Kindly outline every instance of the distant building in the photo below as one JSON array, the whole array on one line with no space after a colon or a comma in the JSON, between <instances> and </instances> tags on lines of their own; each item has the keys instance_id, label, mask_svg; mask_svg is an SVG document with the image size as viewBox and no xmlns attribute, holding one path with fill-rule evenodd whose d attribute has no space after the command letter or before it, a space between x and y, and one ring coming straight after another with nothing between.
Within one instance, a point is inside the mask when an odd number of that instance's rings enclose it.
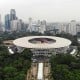
<instances>
[{"instance_id":1,"label":"distant building","mask_svg":"<svg viewBox=\"0 0 80 80\"><path fill-rule=\"evenodd\" d=\"M16 13L15 9L11 9L10 14L10 21L15 20L17 19L16 14Z\"/></svg>"},{"instance_id":2,"label":"distant building","mask_svg":"<svg viewBox=\"0 0 80 80\"><path fill-rule=\"evenodd\" d=\"M28 27L28 24L27 24L23 22L22 23L21 30L22 32L26 32Z\"/></svg>"},{"instance_id":3,"label":"distant building","mask_svg":"<svg viewBox=\"0 0 80 80\"><path fill-rule=\"evenodd\" d=\"M17 17L16 18L16 13L15 9L11 9L10 12L10 14L6 14L5 17L5 31L14 31L15 30L16 26L15 27L14 29L14 26L11 25L15 25L16 25ZM13 23L14 23L15 24L13 24ZM12 29L12 27L13 27L13 28Z\"/></svg>"},{"instance_id":4,"label":"distant building","mask_svg":"<svg viewBox=\"0 0 80 80\"><path fill-rule=\"evenodd\" d=\"M18 25L18 20L12 20L11 23L10 27L11 25L11 31L17 31Z\"/></svg>"},{"instance_id":5,"label":"distant building","mask_svg":"<svg viewBox=\"0 0 80 80\"><path fill-rule=\"evenodd\" d=\"M25 28L21 28L24 27L22 20L12 20L11 23L10 27L11 25L11 31L23 31L21 30Z\"/></svg>"},{"instance_id":6,"label":"distant building","mask_svg":"<svg viewBox=\"0 0 80 80\"><path fill-rule=\"evenodd\" d=\"M10 31L10 16L11 15L7 14L5 16L5 29L6 31Z\"/></svg>"},{"instance_id":7,"label":"distant building","mask_svg":"<svg viewBox=\"0 0 80 80\"><path fill-rule=\"evenodd\" d=\"M27 30L27 31L32 32L38 32L44 34L44 33L46 30L46 21L45 20L41 21L39 19L37 23L33 23L32 20L32 18L29 18L29 24Z\"/></svg>"},{"instance_id":8,"label":"distant building","mask_svg":"<svg viewBox=\"0 0 80 80\"><path fill-rule=\"evenodd\" d=\"M0 32L3 32L3 28L1 18L1 14L0 16Z\"/></svg>"},{"instance_id":9,"label":"distant building","mask_svg":"<svg viewBox=\"0 0 80 80\"><path fill-rule=\"evenodd\" d=\"M66 33L67 31L67 23L61 23L59 32L62 33Z\"/></svg>"},{"instance_id":10,"label":"distant building","mask_svg":"<svg viewBox=\"0 0 80 80\"><path fill-rule=\"evenodd\" d=\"M76 21L74 20L72 20L69 25L69 33L73 35L76 35L77 33Z\"/></svg>"},{"instance_id":11,"label":"distant building","mask_svg":"<svg viewBox=\"0 0 80 80\"><path fill-rule=\"evenodd\" d=\"M75 25L77 26L77 33L80 33L80 24Z\"/></svg>"},{"instance_id":12,"label":"distant building","mask_svg":"<svg viewBox=\"0 0 80 80\"><path fill-rule=\"evenodd\" d=\"M0 16L0 32L1 30L2 25L1 20L1 14Z\"/></svg>"},{"instance_id":13,"label":"distant building","mask_svg":"<svg viewBox=\"0 0 80 80\"><path fill-rule=\"evenodd\" d=\"M46 21L44 19L43 22L42 20L39 28L39 32L43 34L44 34L44 33L46 30Z\"/></svg>"},{"instance_id":14,"label":"distant building","mask_svg":"<svg viewBox=\"0 0 80 80\"><path fill-rule=\"evenodd\" d=\"M39 26L41 25L41 21L39 19L37 22L38 27Z\"/></svg>"},{"instance_id":15,"label":"distant building","mask_svg":"<svg viewBox=\"0 0 80 80\"><path fill-rule=\"evenodd\" d=\"M32 24L32 32L39 32L39 26L36 24Z\"/></svg>"},{"instance_id":16,"label":"distant building","mask_svg":"<svg viewBox=\"0 0 80 80\"><path fill-rule=\"evenodd\" d=\"M1 22L1 14L0 16L0 24Z\"/></svg>"},{"instance_id":17,"label":"distant building","mask_svg":"<svg viewBox=\"0 0 80 80\"><path fill-rule=\"evenodd\" d=\"M32 18L29 18L29 22L28 29L26 29L30 32L32 32L33 29L32 24Z\"/></svg>"},{"instance_id":18,"label":"distant building","mask_svg":"<svg viewBox=\"0 0 80 80\"><path fill-rule=\"evenodd\" d=\"M22 19L18 20L17 27L17 31L21 31L22 29L22 20L20 20Z\"/></svg>"},{"instance_id":19,"label":"distant building","mask_svg":"<svg viewBox=\"0 0 80 80\"><path fill-rule=\"evenodd\" d=\"M49 34L50 33L54 35L59 33L59 24L57 23L48 23L46 26L46 30Z\"/></svg>"}]
</instances>

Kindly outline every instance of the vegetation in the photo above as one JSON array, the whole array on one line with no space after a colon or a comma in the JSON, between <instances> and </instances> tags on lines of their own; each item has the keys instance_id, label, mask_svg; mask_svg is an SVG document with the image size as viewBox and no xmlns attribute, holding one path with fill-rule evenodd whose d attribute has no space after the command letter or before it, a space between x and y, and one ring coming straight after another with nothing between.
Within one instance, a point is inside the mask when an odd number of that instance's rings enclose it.
<instances>
[{"instance_id":1,"label":"vegetation","mask_svg":"<svg viewBox=\"0 0 80 80\"><path fill-rule=\"evenodd\" d=\"M31 65L31 56L32 58L31 52L27 49L26 49L21 53L20 54L16 53L12 55L10 55L6 47L3 46L2 43L4 40L11 40L9 39L13 40L20 37L27 36L36 35L34 36L38 35L42 35L42 34L34 32L31 33L27 32L14 32L10 33L12 32L8 33L10 32L4 32L6 33L1 33L0 36L0 80L25 80L25 78L27 74L27 72ZM72 56L69 54L62 54L58 55L53 56L55 55L53 55L50 60L51 66L51 80L80 80L80 57L76 58ZM77 46L78 46L78 54L80 54L80 44L78 44L77 37L78 36L73 36L69 34L56 34L56 36L66 38L71 40L72 41L72 45ZM43 35L47 35L51 36L51 34L47 33Z\"/></svg>"},{"instance_id":2,"label":"vegetation","mask_svg":"<svg viewBox=\"0 0 80 80\"><path fill-rule=\"evenodd\" d=\"M69 54L61 54L57 55L53 55L50 60L51 66L51 80L80 80L80 58L78 58L78 59Z\"/></svg>"},{"instance_id":3,"label":"vegetation","mask_svg":"<svg viewBox=\"0 0 80 80\"><path fill-rule=\"evenodd\" d=\"M0 33L0 42L4 40L14 40L14 39L26 36L31 36L36 35L34 36L39 35L43 35L41 33L35 32L29 33L31 32L19 32L13 31L15 32L8 32Z\"/></svg>"},{"instance_id":4,"label":"vegetation","mask_svg":"<svg viewBox=\"0 0 80 80\"><path fill-rule=\"evenodd\" d=\"M0 46L0 80L25 80L25 78L27 74L27 72L31 65L31 59L32 55L30 51L26 49L21 53L16 53L12 55L8 53L8 51L6 47L2 46Z\"/></svg>"},{"instance_id":5,"label":"vegetation","mask_svg":"<svg viewBox=\"0 0 80 80\"><path fill-rule=\"evenodd\" d=\"M62 34L56 34L57 37L61 37L66 38L72 41L72 44L70 45L77 46L78 46L77 36L74 36L70 34L66 34L60 33Z\"/></svg>"}]
</instances>

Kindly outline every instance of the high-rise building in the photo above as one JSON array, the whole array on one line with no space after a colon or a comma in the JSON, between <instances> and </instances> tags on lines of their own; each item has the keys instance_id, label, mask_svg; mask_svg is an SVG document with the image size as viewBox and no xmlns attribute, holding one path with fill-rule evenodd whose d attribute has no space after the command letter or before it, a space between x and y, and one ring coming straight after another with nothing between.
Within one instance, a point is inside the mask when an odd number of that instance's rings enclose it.
<instances>
[{"instance_id":1,"label":"high-rise building","mask_svg":"<svg viewBox=\"0 0 80 80\"><path fill-rule=\"evenodd\" d=\"M7 31L11 31L12 27L13 26L11 26L15 19L16 20L17 20L16 13L15 9L11 9L10 12L10 14L6 14L5 17L5 30Z\"/></svg>"},{"instance_id":2,"label":"high-rise building","mask_svg":"<svg viewBox=\"0 0 80 80\"><path fill-rule=\"evenodd\" d=\"M69 24L71 23L67 23L66 28L66 33L69 33Z\"/></svg>"},{"instance_id":3,"label":"high-rise building","mask_svg":"<svg viewBox=\"0 0 80 80\"><path fill-rule=\"evenodd\" d=\"M22 25L22 20L12 20L11 23L10 27L11 25L11 31L21 31Z\"/></svg>"},{"instance_id":4,"label":"high-rise building","mask_svg":"<svg viewBox=\"0 0 80 80\"><path fill-rule=\"evenodd\" d=\"M26 32L28 27L28 24L27 24L22 21L22 22L21 26L22 24L21 29L22 32Z\"/></svg>"},{"instance_id":5,"label":"high-rise building","mask_svg":"<svg viewBox=\"0 0 80 80\"><path fill-rule=\"evenodd\" d=\"M67 29L68 23L61 23L60 25L59 32L62 33L67 33Z\"/></svg>"},{"instance_id":6,"label":"high-rise building","mask_svg":"<svg viewBox=\"0 0 80 80\"><path fill-rule=\"evenodd\" d=\"M11 27L11 31L17 31L18 25L18 20L12 20L10 25Z\"/></svg>"},{"instance_id":7,"label":"high-rise building","mask_svg":"<svg viewBox=\"0 0 80 80\"><path fill-rule=\"evenodd\" d=\"M1 20L1 14L0 17L0 29L1 27L1 23L2 25Z\"/></svg>"},{"instance_id":8,"label":"high-rise building","mask_svg":"<svg viewBox=\"0 0 80 80\"><path fill-rule=\"evenodd\" d=\"M7 14L5 16L5 30L8 31L10 30L10 16L11 15Z\"/></svg>"},{"instance_id":9,"label":"high-rise building","mask_svg":"<svg viewBox=\"0 0 80 80\"><path fill-rule=\"evenodd\" d=\"M69 25L69 33L73 35L76 35L77 34L77 30L76 21L74 20L72 20Z\"/></svg>"},{"instance_id":10,"label":"high-rise building","mask_svg":"<svg viewBox=\"0 0 80 80\"><path fill-rule=\"evenodd\" d=\"M39 28L39 32L43 34L44 34L44 33L46 30L46 21L44 20L40 22L42 23L41 24Z\"/></svg>"},{"instance_id":11,"label":"high-rise building","mask_svg":"<svg viewBox=\"0 0 80 80\"><path fill-rule=\"evenodd\" d=\"M1 22L1 13L0 15L0 24Z\"/></svg>"},{"instance_id":12,"label":"high-rise building","mask_svg":"<svg viewBox=\"0 0 80 80\"><path fill-rule=\"evenodd\" d=\"M0 31L3 31L2 28L1 16L0 14Z\"/></svg>"},{"instance_id":13,"label":"high-rise building","mask_svg":"<svg viewBox=\"0 0 80 80\"><path fill-rule=\"evenodd\" d=\"M10 21L15 20L17 19L16 14L16 13L15 9L11 9L10 14Z\"/></svg>"},{"instance_id":14,"label":"high-rise building","mask_svg":"<svg viewBox=\"0 0 80 80\"><path fill-rule=\"evenodd\" d=\"M80 23L76 25L77 27L77 33L80 33Z\"/></svg>"},{"instance_id":15,"label":"high-rise building","mask_svg":"<svg viewBox=\"0 0 80 80\"><path fill-rule=\"evenodd\" d=\"M32 30L33 26L32 28L32 18L29 18L29 22L28 29L26 29L30 32L32 32L33 28Z\"/></svg>"},{"instance_id":16,"label":"high-rise building","mask_svg":"<svg viewBox=\"0 0 80 80\"><path fill-rule=\"evenodd\" d=\"M22 20L20 19L21 20L16 20L18 21L17 26L17 31L22 31Z\"/></svg>"},{"instance_id":17,"label":"high-rise building","mask_svg":"<svg viewBox=\"0 0 80 80\"><path fill-rule=\"evenodd\" d=\"M37 22L38 27L39 26L41 25L41 21L39 19Z\"/></svg>"}]
</instances>

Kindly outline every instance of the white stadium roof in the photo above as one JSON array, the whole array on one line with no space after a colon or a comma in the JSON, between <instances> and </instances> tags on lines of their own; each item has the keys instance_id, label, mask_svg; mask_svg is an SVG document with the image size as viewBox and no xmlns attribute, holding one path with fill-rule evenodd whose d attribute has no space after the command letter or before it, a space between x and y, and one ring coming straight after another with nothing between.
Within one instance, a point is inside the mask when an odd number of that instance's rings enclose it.
<instances>
[{"instance_id":1,"label":"white stadium roof","mask_svg":"<svg viewBox=\"0 0 80 80\"><path fill-rule=\"evenodd\" d=\"M70 45L71 43L71 41L67 39L59 37L51 36L27 36L29 37L25 37L19 38L13 41L13 43L17 46L28 48L33 48L40 49L44 49L57 48L66 47ZM32 43L28 40L35 39L37 38L46 38L50 39L55 40L55 42L49 43L44 42L42 43Z\"/></svg>"}]
</instances>

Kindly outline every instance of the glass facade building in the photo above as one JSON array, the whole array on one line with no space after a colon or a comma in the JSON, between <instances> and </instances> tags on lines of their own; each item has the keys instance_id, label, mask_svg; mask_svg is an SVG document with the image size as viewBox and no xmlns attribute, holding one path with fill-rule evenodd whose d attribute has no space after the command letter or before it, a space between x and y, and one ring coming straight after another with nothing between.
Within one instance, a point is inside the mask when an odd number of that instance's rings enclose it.
<instances>
[{"instance_id":1,"label":"glass facade building","mask_svg":"<svg viewBox=\"0 0 80 80\"><path fill-rule=\"evenodd\" d=\"M5 27L6 31L9 30L10 30L10 15L8 14L6 15L5 16Z\"/></svg>"}]
</instances>

